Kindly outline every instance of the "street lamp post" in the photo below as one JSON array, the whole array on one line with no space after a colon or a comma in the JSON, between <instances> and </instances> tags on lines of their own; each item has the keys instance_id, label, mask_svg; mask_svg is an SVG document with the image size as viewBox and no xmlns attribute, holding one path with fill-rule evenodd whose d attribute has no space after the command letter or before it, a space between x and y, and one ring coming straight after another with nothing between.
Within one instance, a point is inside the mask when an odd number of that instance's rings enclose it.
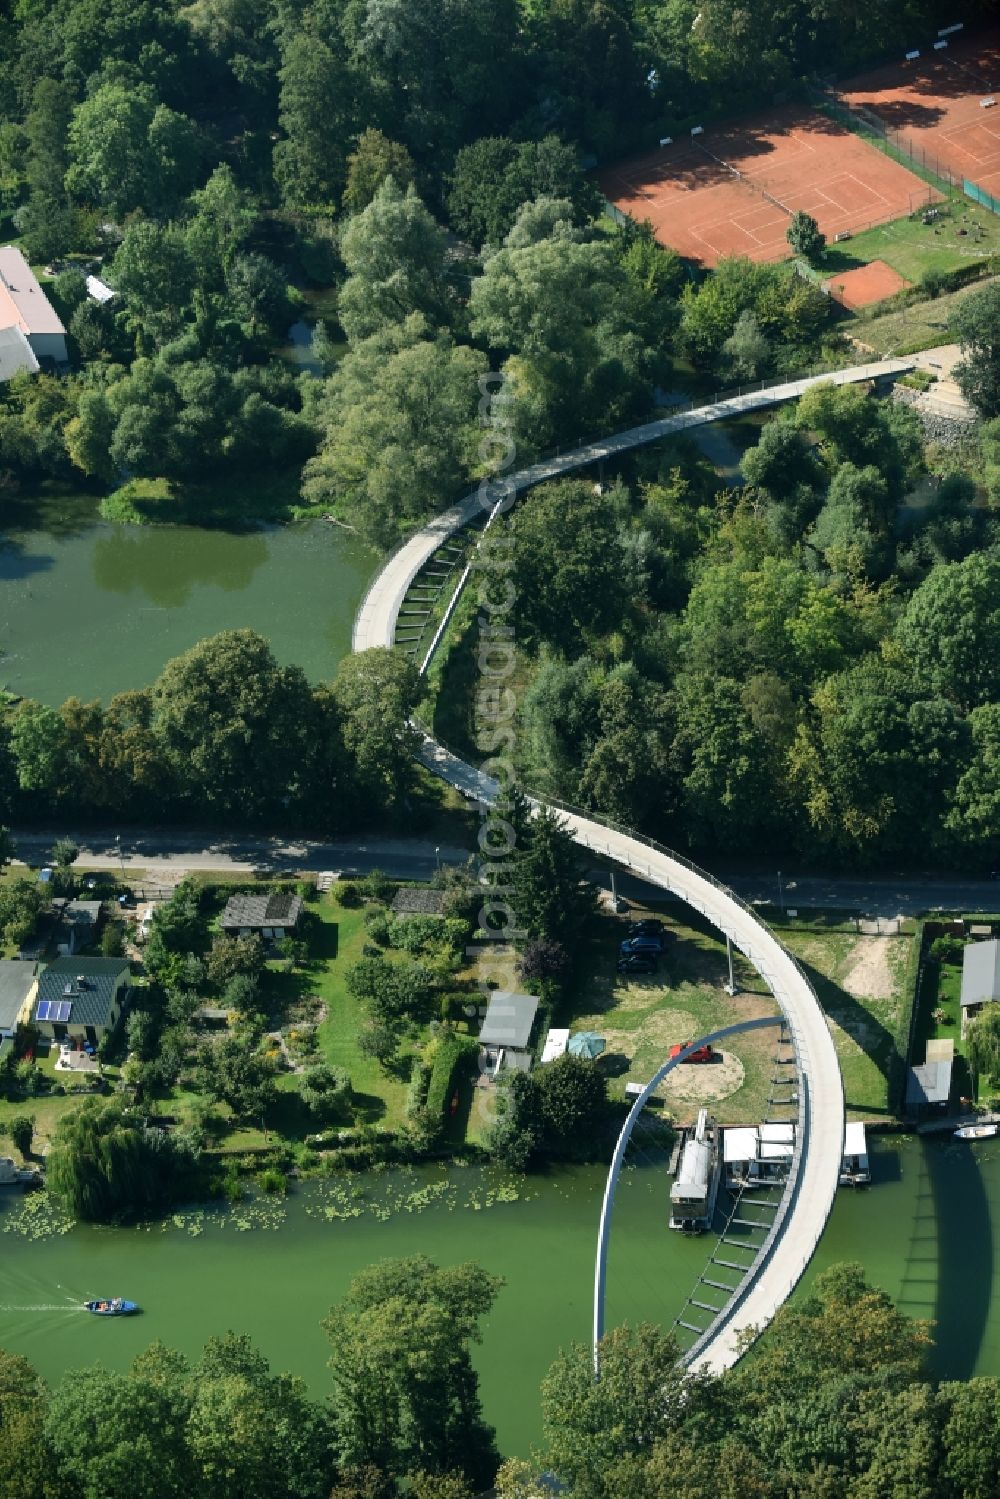
<instances>
[{"instance_id":1,"label":"street lamp post","mask_svg":"<svg viewBox=\"0 0 1000 1499\"><path fill-rule=\"evenodd\" d=\"M124 857L122 852L120 835L116 835L115 840L120 863L122 878L124 884L126 881L126 876L124 862Z\"/></svg>"},{"instance_id":2,"label":"street lamp post","mask_svg":"<svg viewBox=\"0 0 1000 1499\"><path fill-rule=\"evenodd\" d=\"M437 873L440 873L440 846L435 846L436 869Z\"/></svg>"},{"instance_id":3,"label":"street lamp post","mask_svg":"<svg viewBox=\"0 0 1000 1499\"><path fill-rule=\"evenodd\" d=\"M778 898L779 908L784 915L784 903L781 871L777 870Z\"/></svg>"}]
</instances>

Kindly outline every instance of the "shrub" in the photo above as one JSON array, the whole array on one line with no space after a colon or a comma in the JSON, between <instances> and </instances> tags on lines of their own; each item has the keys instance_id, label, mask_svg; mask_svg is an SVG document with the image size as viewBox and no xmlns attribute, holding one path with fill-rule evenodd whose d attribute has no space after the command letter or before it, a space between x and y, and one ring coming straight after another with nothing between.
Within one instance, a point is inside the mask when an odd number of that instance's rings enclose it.
<instances>
[{"instance_id":1,"label":"shrub","mask_svg":"<svg viewBox=\"0 0 1000 1499\"><path fill-rule=\"evenodd\" d=\"M452 1034L441 1037L436 1045L426 1103L427 1110L434 1119L442 1119L461 1073L463 1065L470 1064L477 1049L477 1043L469 1038Z\"/></svg>"},{"instance_id":2,"label":"shrub","mask_svg":"<svg viewBox=\"0 0 1000 1499\"><path fill-rule=\"evenodd\" d=\"M341 906L345 908L357 908L364 904L364 897L354 882L344 882L337 887L337 898Z\"/></svg>"},{"instance_id":3,"label":"shrub","mask_svg":"<svg viewBox=\"0 0 1000 1499\"><path fill-rule=\"evenodd\" d=\"M165 479L134 478L101 500L99 508L102 518L108 521L126 524L145 525L153 523L169 523L177 520L176 503L170 482Z\"/></svg>"},{"instance_id":4,"label":"shrub","mask_svg":"<svg viewBox=\"0 0 1000 1499\"><path fill-rule=\"evenodd\" d=\"M398 887L398 883L392 880L380 870L374 869L361 881L361 889L368 900L380 902L386 904L391 901Z\"/></svg>"},{"instance_id":5,"label":"shrub","mask_svg":"<svg viewBox=\"0 0 1000 1499\"><path fill-rule=\"evenodd\" d=\"M961 939L955 936L946 934L934 939L930 947L930 957L939 963L956 964L962 960L964 945Z\"/></svg>"},{"instance_id":6,"label":"shrub","mask_svg":"<svg viewBox=\"0 0 1000 1499\"><path fill-rule=\"evenodd\" d=\"M275 1168L268 1168L260 1173L257 1179L262 1191L271 1195L285 1195L288 1185L286 1176L279 1170Z\"/></svg>"}]
</instances>

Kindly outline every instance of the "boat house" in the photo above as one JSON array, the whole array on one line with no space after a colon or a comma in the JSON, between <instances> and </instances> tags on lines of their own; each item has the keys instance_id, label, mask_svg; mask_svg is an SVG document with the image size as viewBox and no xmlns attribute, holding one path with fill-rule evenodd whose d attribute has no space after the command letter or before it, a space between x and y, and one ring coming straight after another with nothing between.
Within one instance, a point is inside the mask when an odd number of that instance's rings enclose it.
<instances>
[{"instance_id":1,"label":"boat house","mask_svg":"<svg viewBox=\"0 0 1000 1499\"><path fill-rule=\"evenodd\" d=\"M720 1170L717 1125L706 1109L699 1112L693 1136L683 1146L676 1179L671 1189L670 1228L690 1233L701 1233L710 1227L718 1189Z\"/></svg>"},{"instance_id":2,"label":"boat house","mask_svg":"<svg viewBox=\"0 0 1000 1499\"><path fill-rule=\"evenodd\" d=\"M37 999L34 1006L33 1022L40 1034L57 1042L74 1041L96 1046L117 1024L127 1001L131 969L125 958L59 957L46 968L39 979Z\"/></svg>"},{"instance_id":3,"label":"boat house","mask_svg":"<svg viewBox=\"0 0 1000 1499\"><path fill-rule=\"evenodd\" d=\"M862 1122L848 1122L845 1127L844 1149L840 1179L840 1184L854 1186L867 1184L871 1179L865 1127Z\"/></svg>"},{"instance_id":4,"label":"boat house","mask_svg":"<svg viewBox=\"0 0 1000 1499\"><path fill-rule=\"evenodd\" d=\"M905 1112L918 1119L946 1112L951 1092L954 1057L954 1041L949 1039L927 1042L924 1064L909 1068L905 1097Z\"/></svg>"},{"instance_id":5,"label":"boat house","mask_svg":"<svg viewBox=\"0 0 1000 1499\"><path fill-rule=\"evenodd\" d=\"M529 1045L533 1025L539 1002L538 996L498 990L492 993L479 1035L481 1072L487 1077L494 1078L503 1070L531 1071L532 1060Z\"/></svg>"},{"instance_id":6,"label":"boat house","mask_svg":"<svg viewBox=\"0 0 1000 1499\"><path fill-rule=\"evenodd\" d=\"M220 925L227 936L260 935L265 941L278 940L295 933L302 913L303 904L299 895L284 891L257 895L234 895L230 897L223 912Z\"/></svg>"},{"instance_id":7,"label":"boat house","mask_svg":"<svg viewBox=\"0 0 1000 1499\"><path fill-rule=\"evenodd\" d=\"M968 1020L980 1013L985 1004L1000 1000L1000 940L995 939L967 944L963 951L963 967L960 1002L961 1010L961 1035L965 1036Z\"/></svg>"}]
</instances>

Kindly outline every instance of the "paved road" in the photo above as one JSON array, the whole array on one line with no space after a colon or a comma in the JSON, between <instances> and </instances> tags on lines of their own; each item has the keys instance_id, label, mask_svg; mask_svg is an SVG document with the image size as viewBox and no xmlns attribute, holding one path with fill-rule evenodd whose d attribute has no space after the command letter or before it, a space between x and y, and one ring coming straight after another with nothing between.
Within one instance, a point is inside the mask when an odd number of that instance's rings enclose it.
<instances>
[{"instance_id":1,"label":"paved road","mask_svg":"<svg viewBox=\"0 0 1000 1499\"><path fill-rule=\"evenodd\" d=\"M189 870L251 874L256 869L302 872L328 870L363 874L377 868L395 878L425 879L434 873L439 863L463 863L469 851L449 844L437 846L430 840L371 837L326 842L272 837L150 830L122 832L120 850L113 832L57 832L13 831L18 854L26 862L36 866L44 863L57 836L70 836L81 848L80 863L95 869L140 869L157 878L175 878Z\"/></svg>"}]
</instances>

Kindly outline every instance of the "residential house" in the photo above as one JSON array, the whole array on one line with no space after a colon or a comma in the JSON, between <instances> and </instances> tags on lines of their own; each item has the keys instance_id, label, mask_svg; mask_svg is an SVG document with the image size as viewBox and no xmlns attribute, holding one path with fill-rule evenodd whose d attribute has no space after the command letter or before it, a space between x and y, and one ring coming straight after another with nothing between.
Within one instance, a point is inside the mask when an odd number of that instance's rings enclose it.
<instances>
[{"instance_id":1,"label":"residential house","mask_svg":"<svg viewBox=\"0 0 1000 1499\"><path fill-rule=\"evenodd\" d=\"M37 995L38 981L38 969L35 963L14 959L0 961L0 1041L13 1038L19 1025L27 1022L30 1018L32 1005Z\"/></svg>"},{"instance_id":2,"label":"residential house","mask_svg":"<svg viewBox=\"0 0 1000 1499\"><path fill-rule=\"evenodd\" d=\"M90 945L96 938L101 921L102 905L100 901L73 900L53 900L53 909L58 919L55 935L56 951L61 956L71 955Z\"/></svg>"},{"instance_id":3,"label":"residential house","mask_svg":"<svg viewBox=\"0 0 1000 1499\"><path fill-rule=\"evenodd\" d=\"M126 959L67 956L58 958L46 968L39 979L37 1000L34 1007L33 1022L42 1035L56 1041L79 1041L97 1045L118 1023L127 1002L130 979L130 967Z\"/></svg>"},{"instance_id":4,"label":"residential house","mask_svg":"<svg viewBox=\"0 0 1000 1499\"><path fill-rule=\"evenodd\" d=\"M531 1071L532 1059L528 1046L539 1001L537 996L498 990L492 993L479 1035L481 1068L486 1077L495 1077L503 1070Z\"/></svg>"},{"instance_id":5,"label":"residential house","mask_svg":"<svg viewBox=\"0 0 1000 1499\"><path fill-rule=\"evenodd\" d=\"M0 329L17 328L24 336L38 363L65 364L67 360L65 329L52 305L46 296L20 250L12 246L0 247Z\"/></svg>"},{"instance_id":6,"label":"residential house","mask_svg":"<svg viewBox=\"0 0 1000 1499\"><path fill-rule=\"evenodd\" d=\"M258 895L233 895L228 901L221 918L221 929L230 936L260 935L265 941L278 940L295 934L304 904L299 896L286 890Z\"/></svg>"},{"instance_id":7,"label":"residential house","mask_svg":"<svg viewBox=\"0 0 1000 1499\"><path fill-rule=\"evenodd\" d=\"M985 1004L1000 1000L1000 940L995 939L967 944L964 949L960 1004L961 1010L961 1035L965 1035L968 1021L980 1012Z\"/></svg>"}]
</instances>

